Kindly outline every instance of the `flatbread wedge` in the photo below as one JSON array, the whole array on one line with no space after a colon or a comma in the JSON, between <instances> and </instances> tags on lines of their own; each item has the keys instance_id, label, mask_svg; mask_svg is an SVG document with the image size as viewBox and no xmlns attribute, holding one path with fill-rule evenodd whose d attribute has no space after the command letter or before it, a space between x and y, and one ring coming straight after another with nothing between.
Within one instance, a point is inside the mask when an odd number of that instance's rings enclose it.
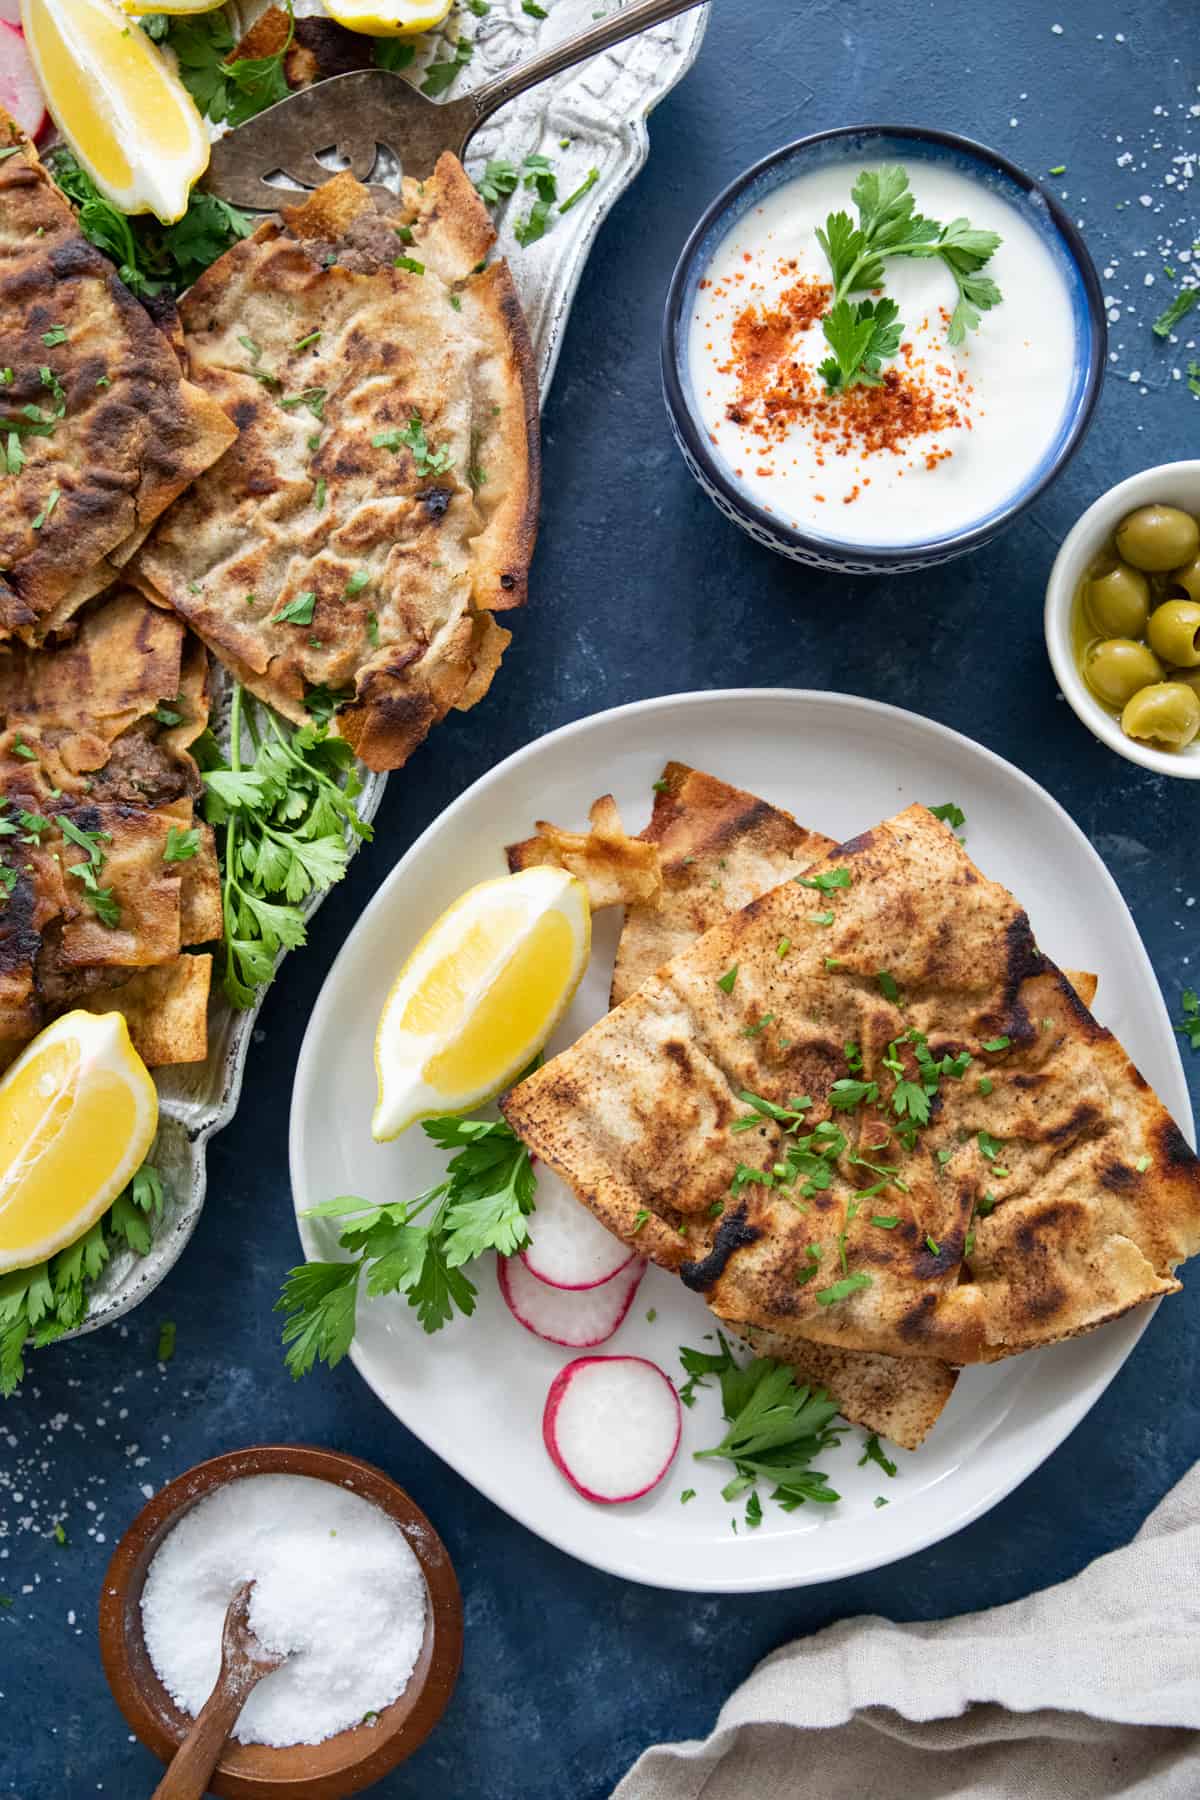
<instances>
[{"instance_id":1,"label":"flatbread wedge","mask_svg":"<svg viewBox=\"0 0 1200 1800\"><path fill-rule=\"evenodd\" d=\"M951 832L918 805L841 846L803 879L826 878L822 889L785 882L703 936L502 1103L508 1121L610 1228L705 1294L720 1317L795 1333L835 1349L925 1356L956 1364L991 1360L1077 1334L1179 1285L1174 1269L1200 1246L1200 1163L1114 1038L1093 1019L1064 975L1037 949L1027 917L1008 891L982 876ZM917 1123L915 1089L925 1094L929 1119ZM853 1080L862 1090L852 1101L833 1084Z\"/></svg>"},{"instance_id":2,"label":"flatbread wedge","mask_svg":"<svg viewBox=\"0 0 1200 1800\"><path fill-rule=\"evenodd\" d=\"M616 904L637 905L650 911L657 905L662 885L658 848L643 836L635 839L627 835L613 797L606 794L593 803L589 813L590 831L579 834L538 820L536 836L509 846L506 852L510 873L535 866L552 866L566 869L585 884L592 911Z\"/></svg>"},{"instance_id":3,"label":"flatbread wedge","mask_svg":"<svg viewBox=\"0 0 1200 1800\"><path fill-rule=\"evenodd\" d=\"M0 533L0 639L34 644L65 623L81 603L107 586L166 507L236 439L236 428L215 401L185 379L177 349L78 228L74 212L15 123L0 111L0 471L4 472Z\"/></svg>"},{"instance_id":4,"label":"flatbread wedge","mask_svg":"<svg viewBox=\"0 0 1200 1800\"><path fill-rule=\"evenodd\" d=\"M366 188L345 172L232 248L204 273L180 305L192 376L238 427L238 443L163 519L135 560L133 576L151 598L174 609L254 693L298 723L313 709L337 708L334 727L374 770L398 768L451 708L470 708L486 692L509 638L493 615L523 603L535 533L538 492L537 401L529 339L506 264L479 268L495 236L487 213L456 158L446 155L420 189L409 183L405 204L384 217Z\"/></svg>"},{"instance_id":5,"label":"flatbread wedge","mask_svg":"<svg viewBox=\"0 0 1200 1800\"><path fill-rule=\"evenodd\" d=\"M207 655L178 620L127 588L96 599L78 614L73 637L32 650L18 642L0 660L0 1038L5 1058L54 1016L79 1004L126 1011L134 1042L149 1063L204 1059L210 957L180 957L185 946L219 938L222 924L219 874L211 830L194 812L200 777L187 748L208 722Z\"/></svg>"},{"instance_id":6,"label":"flatbread wedge","mask_svg":"<svg viewBox=\"0 0 1200 1800\"><path fill-rule=\"evenodd\" d=\"M655 783L652 818L641 836L658 847L663 860L663 891L653 905L628 905L616 955L611 995L615 1006L669 959L739 908L789 877L803 872L836 848L834 840L800 826L789 813L708 774L672 760ZM757 1351L792 1364L803 1383L828 1389L836 1398L844 1417L909 1449L916 1449L928 1434L952 1394L958 1372L940 1360L831 1349L790 1333L727 1320L726 1324Z\"/></svg>"}]
</instances>

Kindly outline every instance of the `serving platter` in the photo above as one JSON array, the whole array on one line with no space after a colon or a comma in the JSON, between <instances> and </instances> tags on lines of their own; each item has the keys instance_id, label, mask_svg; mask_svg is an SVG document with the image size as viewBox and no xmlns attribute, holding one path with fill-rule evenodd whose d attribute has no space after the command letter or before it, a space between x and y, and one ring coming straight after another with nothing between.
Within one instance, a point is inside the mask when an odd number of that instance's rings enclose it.
<instances>
[{"instance_id":1,"label":"serving platter","mask_svg":"<svg viewBox=\"0 0 1200 1800\"><path fill-rule=\"evenodd\" d=\"M392 973L438 912L469 884L504 872L503 845L526 835L537 817L581 827L601 769L631 831L647 819L652 785L668 757L689 762L792 811L803 824L842 839L913 803L955 801L966 811L968 850L985 871L1013 888L1029 910L1038 941L1057 961L1098 972L1097 1016L1117 1034L1191 1140L1194 1131L1177 1044L1150 964L1119 890L1082 832L1043 789L995 754L936 723L867 699L802 690L736 690L652 699L567 725L509 758L457 799L396 865L343 947L314 1009L298 1062L290 1125L290 1164L297 1215L332 1195L356 1194L372 1205L418 1193L445 1166L419 1132L382 1146L371 1141L374 1022ZM541 1414L549 1382L571 1354L535 1339L507 1314L492 1269L482 1261L471 1270L480 1292L477 1313L427 1338L401 1298L361 1299L353 1363L386 1406L473 1485L538 1535L598 1569L652 1585L695 1591L753 1591L811 1584L883 1565L944 1538L994 1506L1058 1446L1104 1391L1150 1321L1150 1306L1067 1344L965 1372L946 1411L919 1452L896 1452L897 1478L858 1464L863 1436L856 1430L820 1464L843 1497L838 1506L785 1512L764 1501L762 1526L748 1533L738 1507L720 1500L721 1474L691 1456L722 1436L716 1391L702 1392L686 1416L680 1456L656 1492L624 1507L591 1506L565 1484L542 1449ZM627 1319L605 1349L649 1357L677 1378L679 1345L701 1346L715 1322L700 1298L651 1267ZM604 1012L619 916L598 913L591 966L551 1050L562 1048ZM299 1217L301 1242L309 1258L336 1258L336 1227Z\"/></svg>"},{"instance_id":2,"label":"serving platter","mask_svg":"<svg viewBox=\"0 0 1200 1800\"><path fill-rule=\"evenodd\" d=\"M572 193L594 166L600 177L578 204L556 219L544 238L522 249L513 228L528 208L530 196L518 188L495 217L500 237L495 254L506 254L528 321L543 402L550 386L569 312L589 249L605 216L636 175L648 155L647 114L686 72L699 50L709 9L702 7L612 49L521 97L484 127L473 141L467 171L477 178L490 157L505 156L517 161L535 149L554 158L562 194ZM94 1286L80 1333L114 1321L147 1296L174 1266L198 1220L205 1198L207 1140L231 1120L237 1107L258 1008L239 1013L226 1003L214 985L207 1061L157 1071L161 1124L153 1156L167 1191L164 1214L147 1255L118 1252ZM594 12L593 0L559 0L545 21L523 12L520 0L494 0L484 19L469 18L474 55L448 96L452 97L588 25ZM413 78L430 62L444 58L461 22L456 8L446 27L422 40ZM358 808L365 820L373 818L382 800L386 777L366 771ZM249 27L264 6L235 0L228 10L237 35ZM223 744L228 742L227 720L219 708L214 727ZM318 0L299 0L298 15L321 13ZM305 909L310 918L325 896L317 894ZM437 736L420 754L437 754Z\"/></svg>"}]
</instances>

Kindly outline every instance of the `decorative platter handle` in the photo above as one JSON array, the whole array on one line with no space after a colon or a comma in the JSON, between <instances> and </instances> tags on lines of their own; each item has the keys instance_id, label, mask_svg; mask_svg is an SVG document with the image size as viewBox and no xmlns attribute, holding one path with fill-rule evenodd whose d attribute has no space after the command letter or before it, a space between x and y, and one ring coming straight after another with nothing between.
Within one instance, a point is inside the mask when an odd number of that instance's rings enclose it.
<instances>
[{"instance_id":1,"label":"decorative platter handle","mask_svg":"<svg viewBox=\"0 0 1200 1800\"><path fill-rule=\"evenodd\" d=\"M467 97L477 116L467 138L501 107L532 87L625 40L706 2L702 0L635 0L632 4L555 45L543 53L522 63L475 90Z\"/></svg>"}]
</instances>

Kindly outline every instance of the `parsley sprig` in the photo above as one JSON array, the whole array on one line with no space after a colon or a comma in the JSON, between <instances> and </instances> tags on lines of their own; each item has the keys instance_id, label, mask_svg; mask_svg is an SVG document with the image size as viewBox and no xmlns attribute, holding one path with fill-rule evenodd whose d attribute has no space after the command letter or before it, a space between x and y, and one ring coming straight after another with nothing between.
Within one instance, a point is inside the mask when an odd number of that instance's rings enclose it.
<instances>
[{"instance_id":1,"label":"parsley sprig","mask_svg":"<svg viewBox=\"0 0 1200 1800\"><path fill-rule=\"evenodd\" d=\"M61 146L50 153L47 163L57 184L76 207L77 221L85 237L114 262L121 280L135 294L150 298L165 291L181 292L234 243L250 234L252 223L248 216L217 196L194 190L183 218L165 227L150 215L130 218L103 197L70 150ZM224 18L218 13L203 18Z\"/></svg>"},{"instance_id":2,"label":"parsley sprig","mask_svg":"<svg viewBox=\"0 0 1200 1800\"><path fill-rule=\"evenodd\" d=\"M80 1325L86 1314L90 1289L116 1252L126 1249L140 1256L147 1252L164 1204L163 1184L157 1170L147 1162L104 1214L78 1241L32 1268L12 1270L0 1277L0 1397L12 1394L23 1379L27 1346L43 1347Z\"/></svg>"},{"instance_id":3,"label":"parsley sprig","mask_svg":"<svg viewBox=\"0 0 1200 1800\"><path fill-rule=\"evenodd\" d=\"M958 293L947 336L951 345L961 344L967 331L977 329L983 312L999 304L1003 296L993 280L980 272L1001 242L997 232L975 228L962 216L943 225L916 212L907 172L900 166L887 166L875 171L861 171L851 194L858 211L857 225L845 211L831 213L816 234L829 263L834 283L833 303L822 324L832 355L818 367L829 391L841 391L857 385L880 385L882 363L898 352L903 329L896 303L886 298L851 300L852 295L884 286L886 259L898 256L939 257L953 277Z\"/></svg>"},{"instance_id":4,"label":"parsley sprig","mask_svg":"<svg viewBox=\"0 0 1200 1800\"><path fill-rule=\"evenodd\" d=\"M1200 997L1194 989L1184 989L1181 998L1181 1022L1175 1025L1176 1032L1187 1038L1191 1051L1195 1052L1200 1050Z\"/></svg>"},{"instance_id":5,"label":"parsley sprig","mask_svg":"<svg viewBox=\"0 0 1200 1800\"><path fill-rule=\"evenodd\" d=\"M440 1329L458 1310L468 1317L474 1312L476 1291L463 1266L492 1248L507 1257L527 1241L526 1217L533 1211L536 1185L528 1151L506 1123L449 1117L422 1121L422 1129L440 1148L458 1150L448 1163L445 1179L410 1201L374 1207L351 1195L322 1203L303 1216L347 1218L338 1241L351 1260L308 1263L290 1270L275 1309L287 1314L282 1337L287 1365L295 1379L308 1372L318 1359L333 1367L346 1355L355 1334L357 1301L365 1271L367 1294L405 1293L426 1333Z\"/></svg>"},{"instance_id":6,"label":"parsley sprig","mask_svg":"<svg viewBox=\"0 0 1200 1800\"><path fill-rule=\"evenodd\" d=\"M224 758L210 732L194 746L205 784L204 815L220 832L224 934L222 984L228 1000L240 1010L252 1006L258 988L271 980L279 951L303 945L306 934L301 902L340 879L348 863L347 833L368 840L373 833L353 804L361 786L350 747L317 723L286 732L272 712L257 707L239 684L234 687L231 711L229 760ZM255 752L252 764L243 767L243 720Z\"/></svg>"},{"instance_id":7,"label":"parsley sprig","mask_svg":"<svg viewBox=\"0 0 1200 1800\"><path fill-rule=\"evenodd\" d=\"M707 1385L705 1377L714 1373L719 1380L723 1414L729 1428L718 1445L693 1453L696 1460L727 1460L734 1464L735 1474L721 1491L727 1502L756 1487L760 1478L775 1483L770 1496L787 1512L809 1501L828 1505L840 1500L825 1474L811 1467L813 1458L838 1445L844 1428L832 1426L839 1407L823 1389L797 1385L792 1368L768 1358L757 1358L743 1367L738 1364L723 1334L719 1333L720 1353L711 1353L680 1347L680 1358L689 1378L680 1391L690 1405L696 1387Z\"/></svg>"},{"instance_id":8,"label":"parsley sprig","mask_svg":"<svg viewBox=\"0 0 1200 1800\"><path fill-rule=\"evenodd\" d=\"M236 127L291 93L285 74L285 59L295 37L292 0L285 0L289 21L288 37L278 51L264 57L229 59L236 46L229 22L223 10L195 15L150 14L139 23L155 41L166 43L176 57L180 77L202 114L214 122Z\"/></svg>"}]
</instances>

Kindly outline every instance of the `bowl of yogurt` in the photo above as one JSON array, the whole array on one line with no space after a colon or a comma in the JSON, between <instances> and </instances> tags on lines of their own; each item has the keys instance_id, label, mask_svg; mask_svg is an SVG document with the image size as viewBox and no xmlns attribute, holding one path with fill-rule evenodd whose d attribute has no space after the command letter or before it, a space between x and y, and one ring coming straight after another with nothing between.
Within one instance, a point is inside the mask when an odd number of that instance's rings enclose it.
<instances>
[{"instance_id":1,"label":"bowl of yogurt","mask_svg":"<svg viewBox=\"0 0 1200 1800\"><path fill-rule=\"evenodd\" d=\"M692 474L717 506L758 541L797 562L850 573L888 573L934 565L978 547L1029 506L1060 472L1083 440L1098 397L1106 358L1106 324L1100 283L1081 236L1056 202L1037 182L995 151L954 134L917 127L870 125L821 132L785 146L746 171L711 203L682 250L667 297L662 338L663 387L676 439Z\"/></svg>"}]
</instances>

